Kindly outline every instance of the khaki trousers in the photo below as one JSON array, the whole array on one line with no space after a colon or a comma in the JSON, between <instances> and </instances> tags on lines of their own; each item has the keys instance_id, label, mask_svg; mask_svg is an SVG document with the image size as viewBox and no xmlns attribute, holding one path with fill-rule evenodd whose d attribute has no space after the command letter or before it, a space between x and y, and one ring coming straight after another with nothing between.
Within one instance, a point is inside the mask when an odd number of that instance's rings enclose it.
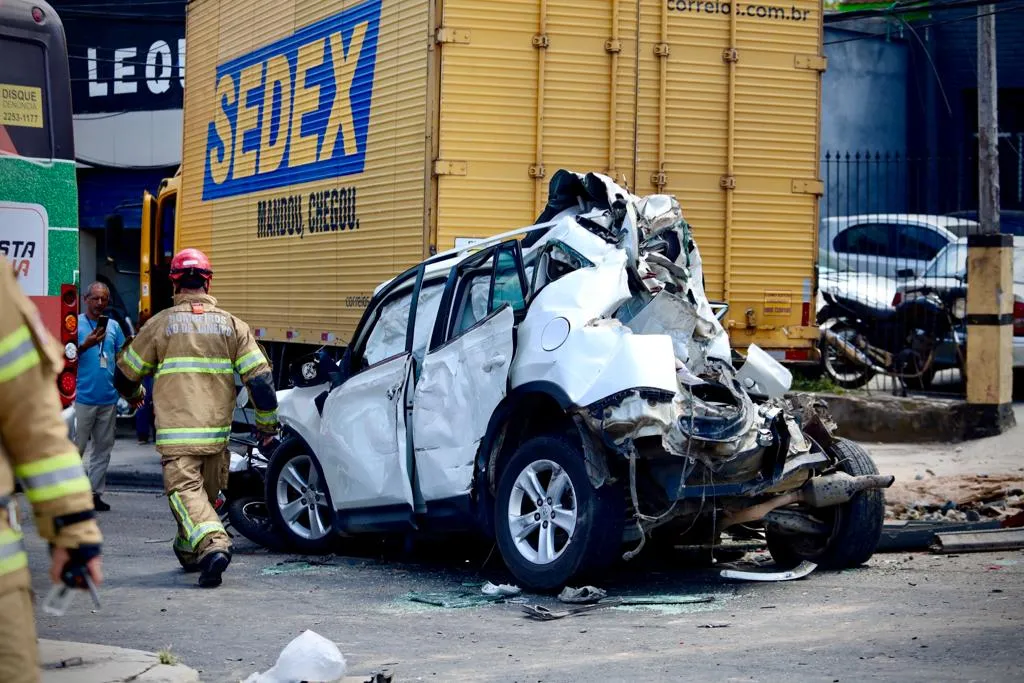
<instances>
[{"instance_id":1,"label":"khaki trousers","mask_svg":"<svg viewBox=\"0 0 1024 683\"><path fill-rule=\"evenodd\" d=\"M177 523L177 535L173 544L174 551L181 564L189 570L207 555L216 551L230 552L232 547L230 540L213 505L220 490L226 487L230 454L225 450L215 455L192 456L188 455L163 456L161 460L165 490L169 498L170 507Z\"/></svg>"},{"instance_id":2,"label":"khaki trousers","mask_svg":"<svg viewBox=\"0 0 1024 683\"><path fill-rule=\"evenodd\" d=\"M29 588L19 588L0 595L0 681L7 683L39 683L41 676L39 666L38 647L31 594Z\"/></svg>"}]
</instances>

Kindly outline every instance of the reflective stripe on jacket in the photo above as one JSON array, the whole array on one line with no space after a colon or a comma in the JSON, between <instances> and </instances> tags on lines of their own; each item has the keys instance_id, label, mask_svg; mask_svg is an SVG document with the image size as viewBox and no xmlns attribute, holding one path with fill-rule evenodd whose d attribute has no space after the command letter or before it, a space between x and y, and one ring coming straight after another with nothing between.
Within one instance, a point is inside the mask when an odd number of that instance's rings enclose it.
<instances>
[{"instance_id":1,"label":"reflective stripe on jacket","mask_svg":"<svg viewBox=\"0 0 1024 683\"><path fill-rule=\"evenodd\" d=\"M118 366L129 380L137 383L145 375L154 374L153 395L157 429L156 448L164 455L204 455L220 452L226 447L236 400L235 372L246 382L258 375L270 372L270 366L246 323L217 306L214 297L202 294L182 294L175 297L174 306L159 313L147 321L118 362ZM270 424L277 422L275 413Z\"/></svg>"},{"instance_id":2,"label":"reflective stripe on jacket","mask_svg":"<svg viewBox=\"0 0 1024 683\"><path fill-rule=\"evenodd\" d=\"M31 506L37 531L43 538L59 546L71 548L84 544L101 544L102 538L95 520L87 519L62 527L58 534L53 519L93 510L91 487L77 450L68 438L67 427L61 415L61 406L56 383L57 372L64 365L60 349L46 331L36 308L20 289L10 269L0 265L0 500L9 498L14 493L15 475L21 482L25 497ZM24 588L30 584L21 533L16 530L5 505L0 510L0 594L16 588Z\"/></svg>"}]
</instances>

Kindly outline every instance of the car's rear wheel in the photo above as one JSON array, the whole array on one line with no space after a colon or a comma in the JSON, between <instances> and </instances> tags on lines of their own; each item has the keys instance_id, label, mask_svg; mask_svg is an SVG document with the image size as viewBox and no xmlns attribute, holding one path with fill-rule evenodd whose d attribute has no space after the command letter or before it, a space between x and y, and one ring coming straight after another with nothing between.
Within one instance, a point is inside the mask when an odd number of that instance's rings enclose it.
<instances>
[{"instance_id":1,"label":"car's rear wheel","mask_svg":"<svg viewBox=\"0 0 1024 683\"><path fill-rule=\"evenodd\" d=\"M274 526L292 548L305 553L316 554L329 552L336 541L332 520L333 507L320 464L302 441L294 437L287 437L275 451L267 469L267 507Z\"/></svg>"},{"instance_id":2,"label":"car's rear wheel","mask_svg":"<svg viewBox=\"0 0 1024 683\"><path fill-rule=\"evenodd\" d=\"M874 553L880 540L885 516L884 493L879 489L870 489L856 493L847 503L825 508L803 509L821 523L824 533L814 534L784 532L770 524L766 525L765 532L769 551L776 563L785 567L792 567L804 560L809 560L826 569L841 569L855 567L865 563ZM837 439L829 451L839 470L853 476L879 474L869 454L859 445L845 439Z\"/></svg>"},{"instance_id":3,"label":"car's rear wheel","mask_svg":"<svg viewBox=\"0 0 1024 683\"><path fill-rule=\"evenodd\" d=\"M618 487L606 484L595 490L587 476L582 448L564 436L542 436L530 439L520 446L501 471L495 505L495 517L497 544L506 564L521 585L534 590L549 590L564 586L571 578L595 573L613 562L621 544L624 515L622 494Z\"/></svg>"}]
</instances>

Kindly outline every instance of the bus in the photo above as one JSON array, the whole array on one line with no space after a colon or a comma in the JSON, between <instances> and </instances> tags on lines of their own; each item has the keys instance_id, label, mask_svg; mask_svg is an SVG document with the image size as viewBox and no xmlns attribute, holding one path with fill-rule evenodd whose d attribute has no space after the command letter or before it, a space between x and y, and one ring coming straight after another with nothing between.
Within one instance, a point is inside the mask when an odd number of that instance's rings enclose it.
<instances>
[{"instance_id":1,"label":"bus","mask_svg":"<svg viewBox=\"0 0 1024 683\"><path fill-rule=\"evenodd\" d=\"M63 24L54 9L42 1L4 0L0 4L0 188L0 253L12 268L23 291L34 301L48 330L64 347L65 365L58 377L58 389L65 410L74 402L77 385L77 332L79 267L78 204L69 64Z\"/></svg>"}]
</instances>

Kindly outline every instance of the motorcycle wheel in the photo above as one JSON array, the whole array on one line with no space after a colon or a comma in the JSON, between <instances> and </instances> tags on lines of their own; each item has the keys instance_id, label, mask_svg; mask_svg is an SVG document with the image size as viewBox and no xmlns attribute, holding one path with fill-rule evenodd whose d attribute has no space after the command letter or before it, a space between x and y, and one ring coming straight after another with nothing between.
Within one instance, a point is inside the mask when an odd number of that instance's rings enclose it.
<instances>
[{"instance_id":1,"label":"motorcycle wheel","mask_svg":"<svg viewBox=\"0 0 1024 683\"><path fill-rule=\"evenodd\" d=\"M839 350L822 340L821 355L825 373L831 381L842 388L851 389L861 388L873 379L875 373L871 369L855 363L844 356ZM852 337L857 333L852 327L838 323L832 328L839 336L848 335Z\"/></svg>"},{"instance_id":2,"label":"motorcycle wheel","mask_svg":"<svg viewBox=\"0 0 1024 683\"><path fill-rule=\"evenodd\" d=\"M273 527L265 500L257 496L244 496L228 500L226 508L227 516L232 526L243 536L249 540L272 551L281 551L285 550L283 541Z\"/></svg>"},{"instance_id":3,"label":"motorcycle wheel","mask_svg":"<svg viewBox=\"0 0 1024 683\"><path fill-rule=\"evenodd\" d=\"M835 506L813 510L813 514L829 527L828 535L817 535L784 533L766 524L765 533L769 551L777 564L784 567L794 567L804 560L814 562L822 568L838 570L862 565L874 554L881 537L885 514L884 494L879 488L856 493L848 502ZM878 474L878 470L867 451L854 442L839 438L829 450L838 469L852 476Z\"/></svg>"}]
</instances>

